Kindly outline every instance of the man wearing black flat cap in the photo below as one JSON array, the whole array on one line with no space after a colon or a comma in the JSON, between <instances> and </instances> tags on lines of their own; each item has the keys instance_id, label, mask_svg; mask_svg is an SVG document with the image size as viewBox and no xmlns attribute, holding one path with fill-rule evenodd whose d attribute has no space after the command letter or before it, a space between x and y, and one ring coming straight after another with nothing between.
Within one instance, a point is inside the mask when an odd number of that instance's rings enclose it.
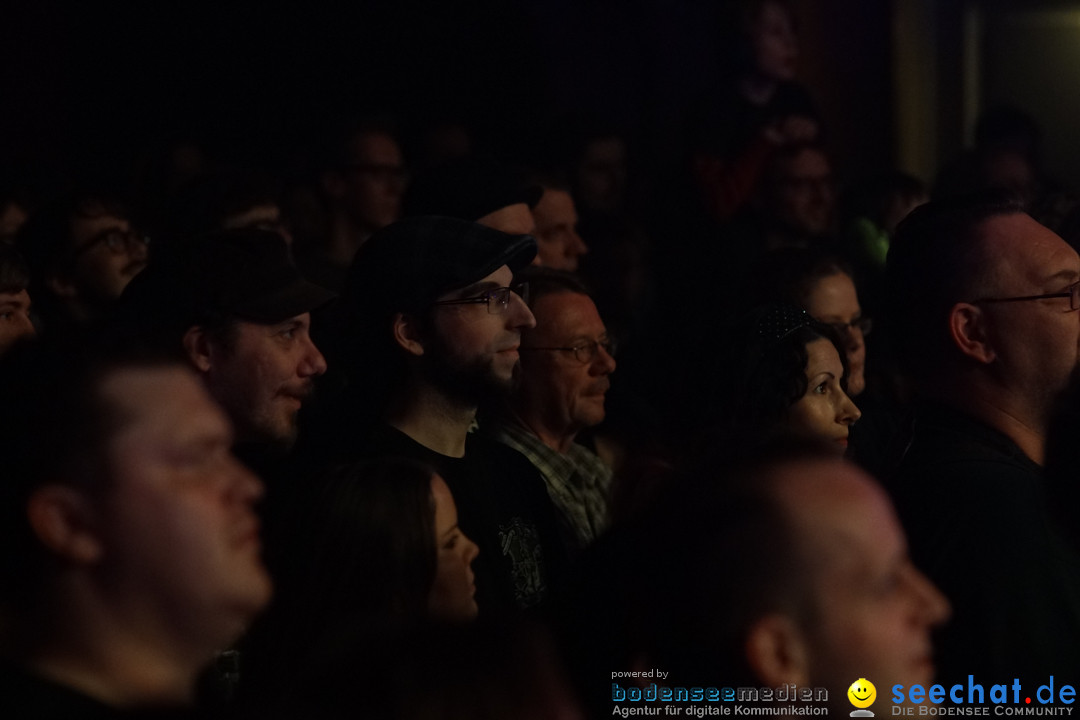
<instances>
[{"instance_id":1,"label":"man wearing black flat cap","mask_svg":"<svg viewBox=\"0 0 1080 720\"><path fill-rule=\"evenodd\" d=\"M478 409L486 400L505 396L516 378L521 331L536 324L524 298L527 289L514 283L513 274L531 262L537 245L529 235L510 235L472 222L444 217L418 217L402 220L374 234L357 254L339 305L345 325L342 334L352 341L343 363L350 378L350 406L358 414L368 414L317 433L323 439L336 432L334 446L320 453L325 460L344 461L399 455L430 464L448 483L458 506L460 528L481 547L475 567L478 604L482 615L536 607L549 598L560 571L562 554L556 515L541 478L525 458L499 444L471 433Z\"/></svg>"},{"instance_id":2,"label":"man wearing black flat cap","mask_svg":"<svg viewBox=\"0 0 1080 720\"><path fill-rule=\"evenodd\" d=\"M275 233L256 229L238 229L211 233L170 247L157 256L137 283L130 284L122 296L115 324L125 332L134 332L154 344L182 352L198 372L214 399L225 409L236 428L238 443L290 448L297 435L296 415L313 388L313 380L326 371L326 361L309 336L310 312L332 301L334 294L305 280L293 262L283 239Z\"/></svg>"}]
</instances>

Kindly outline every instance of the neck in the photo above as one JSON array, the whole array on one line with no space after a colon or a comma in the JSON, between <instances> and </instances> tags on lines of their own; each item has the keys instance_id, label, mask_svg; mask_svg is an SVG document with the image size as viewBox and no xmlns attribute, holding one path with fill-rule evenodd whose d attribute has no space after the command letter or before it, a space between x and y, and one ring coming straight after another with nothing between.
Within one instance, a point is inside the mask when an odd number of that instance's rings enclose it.
<instances>
[{"instance_id":1,"label":"neck","mask_svg":"<svg viewBox=\"0 0 1080 720\"><path fill-rule=\"evenodd\" d=\"M410 387L392 399L385 418L388 423L425 447L446 456L459 458L464 456L466 439L476 414L478 406L453 399L426 382L414 382Z\"/></svg>"},{"instance_id":2,"label":"neck","mask_svg":"<svg viewBox=\"0 0 1080 720\"><path fill-rule=\"evenodd\" d=\"M372 233L353 224L343 212L336 212L332 219L328 241L325 247L326 256L334 263L343 267L350 266L354 257L359 249Z\"/></svg>"},{"instance_id":3,"label":"neck","mask_svg":"<svg viewBox=\"0 0 1080 720\"><path fill-rule=\"evenodd\" d=\"M956 383L937 388L932 396L968 414L1011 439L1029 458L1040 466L1044 464L1047 429L1045 414L1028 407L1026 403L1017 401L1007 389L999 387L989 388L970 388L961 383Z\"/></svg>"},{"instance_id":4,"label":"neck","mask_svg":"<svg viewBox=\"0 0 1080 720\"><path fill-rule=\"evenodd\" d=\"M154 613L145 613L145 608L111 607L101 603L87 602L84 594L77 602L66 598L50 611L46 623L33 623L35 635L20 644L28 650L21 654L30 670L52 681L83 693L113 707L184 705L191 704L197 674L212 658L217 648L202 646L187 633L164 632L160 621L141 622Z\"/></svg>"}]
</instances>

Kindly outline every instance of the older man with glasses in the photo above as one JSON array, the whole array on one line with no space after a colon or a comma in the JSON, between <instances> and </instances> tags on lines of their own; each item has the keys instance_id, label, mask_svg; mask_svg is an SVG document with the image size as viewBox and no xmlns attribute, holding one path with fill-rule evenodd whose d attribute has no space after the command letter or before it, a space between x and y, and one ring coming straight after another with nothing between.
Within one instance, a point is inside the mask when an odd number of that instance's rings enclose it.
<instances>
[{"instance_id":1,"label":"older man with glasses","mask_svg":"<svg viewBox=\"0 0 1080 720\"><path fill-rule=\"evenodd\" d=\"M518 276L528 282L536 327L522 331L521 374L495 432L496 439L524 455L541 473L560 516L563 539L572 555L591 543L608 525L608 494L613 471L590 449L574 441L579 433L599 425L605 418L605 395L610 386L609 376L616 369L615 346L585 286L574 275L545 268L530 268Z\"/></svg>"},{"instance_id":2,"label":"older man with glasses","mask_svg":"<svg viewBox=\"0 0 1080 720\"><path fill-rule=\"evenodd\" d=\"M888 257L888 311L899 347L925 401L916 411L913 433L895 479L894 495L910 536L913 558L950 597L956 612L942 639L940 679L1045 678L1080 666L1080 560L1062 546L1047 514L1043 468L1047 430L1056 401L1077 366L1080 342L1080 256L1059 237L1026 214L1020 206L1004 198L990 196L931 203L916 210L901 225Z\"/></svg>"}]
</instances>

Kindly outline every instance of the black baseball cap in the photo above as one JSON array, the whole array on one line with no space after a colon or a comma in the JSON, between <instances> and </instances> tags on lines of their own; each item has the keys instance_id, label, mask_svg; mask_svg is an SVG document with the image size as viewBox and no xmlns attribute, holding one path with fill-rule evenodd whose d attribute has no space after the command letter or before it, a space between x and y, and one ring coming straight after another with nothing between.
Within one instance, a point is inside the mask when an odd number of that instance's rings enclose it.
<instances>
[{"instance_id":1,"label":"black baseball cap","mask_svg":"<svg viewBox=\"0 0 1080 720\"><path fill-rule=\"evenodd\" d=\"M130 282L119 301L119 315L128 319L141 318L143 322L168 321L179 324L197 324L209 318L234 318L262 324L274 324L322 307L335 298L334 293L306 280L294 263L284 239L274 232L252 228L217 231L171 245L153 258L148 266Z\"/></svg>"}]
</instances>

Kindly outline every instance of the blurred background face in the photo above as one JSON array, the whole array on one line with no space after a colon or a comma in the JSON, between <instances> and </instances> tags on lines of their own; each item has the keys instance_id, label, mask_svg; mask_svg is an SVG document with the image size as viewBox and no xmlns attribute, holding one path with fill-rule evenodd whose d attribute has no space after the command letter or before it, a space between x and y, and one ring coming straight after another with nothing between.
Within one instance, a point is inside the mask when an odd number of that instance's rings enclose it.
<instances>
[{"instance_id":1,"label":"blurred background face","mask_svg":"<svg viewBox=\"0 0 1080 720\"><path fill-rule=\"evenodd\" d=\"M835 195L830 164L824 154L817 149L808 147L803 149L791 158L782 161L774 178L769 210L783 226L804 235L819 236L828 233L831 228L835 203Z\"/></svg>"},{"instance_id":2,"label":"blurred background face","mask_svg":"<svg viewBox=\"0 0 1080 720\"><path fill-rule=\"evenodd\" d=\"M359 134L351 143L352 163L342 171L345 182L343 201L354 223L358 226L373 232L392 223L400 217L402 197L406 186L406 176L400 148L394 138L382 133Z\"/></svg>"},{"instance_id":3,"label":"blurred background face","mask_svg":"<svg viewBox=\"0 0 1080 720\"><path fill-rule=\"evenodd\" d=\"M466 621L477 617L478 609L475 599L475 583L471 564L478 554L478 547L459 529L456 506L450 491L444 480L437 474L432 477L431 486L435 517L434 527L437 558L436 574L429 597L429 610L433 618L454 621Z\"/></svg>"},{"instance_id":4,"label":"blurred background face","mask_svg":"<svg viewBox=\"0 0 1080 720\"><path fill-rule=\"evenodd\" d=\"M100 214L96 212L76 216L71 223L71 246L75 255L72 277L81 299L91 301L112 301L119 297L126 286L145 266L148 260L148 247L144 238L133 230L128 220L101 209Z\"/></svg>"},{"instance_id":5,"label":"blurred background face","mask_svg":"<svg viewBox=\"0 0 1080 720\"><path fill-rule=\"evenodd\" d=\"M578 217L572 197L568 192L553 188L545 188L543 195L532 212L536 225L536 238L538 242L538 253L535 264L571 272L576 271L579 264L579 257L587 252L586 245L577 232Z\"/></svg>"},{"instance_id":6,"label":"blurred background face","mask_svg":"<svg viewBox=\"0 0 1080 720\"><path fill-rule=\"evenodd\" d=\"M31 304L30 297L26 290L13 293L0 292L0 355L7 351L13 344L21 338L33 335L35 330L30 318L30 310Z\"/></svg>"},{"instance_id":7,"label":"blurred background face","mask_svg":"<svg viewBox=\"0 0 1080 720\"><path fill-rule=\"evenodd\" d=\"M798 52L797 40L792 19L787 9L781 4L774 2L764 2L750 29L755 69L760 76L775 81L793 80Z\"/></svg>"},{"instance_id":8,"label":"blurred background face","mask_svg":"<svg viewBox=\"0 0 1080 720\"><path fill-rule=\"evenodd\" d=\"M806 299L806 311L817 320L828 325L837 326L848 359L848 392L853 397L858 396L865 388L865 362L866 350L863 331L853 324L863 317L852 279L846 273L838 273L819 279L812 287Z\"/></svg>"},{"instance_id":9,"label":"blurred background face","mask_svg":"<svg viewBox=\"0 0 1080 720\"><path fill-rule=\"evenodd\" d=\"M614 212L620 209L623 203L628 174L626 146L618 136L594 140L587 145L577 169L577 190L582 205L589 210L608 212Z\"/></svg>"}]
</instances>

